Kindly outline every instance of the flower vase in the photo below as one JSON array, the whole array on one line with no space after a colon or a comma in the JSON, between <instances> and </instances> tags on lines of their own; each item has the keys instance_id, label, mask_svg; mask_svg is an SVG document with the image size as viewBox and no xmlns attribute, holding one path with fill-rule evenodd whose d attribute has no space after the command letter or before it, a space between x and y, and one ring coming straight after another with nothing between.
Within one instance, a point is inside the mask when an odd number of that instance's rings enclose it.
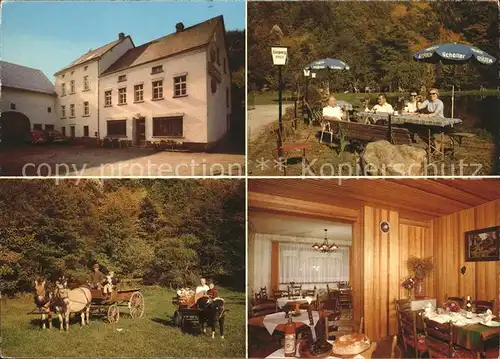
<instances>
[{"instance_id":1,"label":"flower vase","mask_svg":"<svg viewBox=\"0 0 500 359\"><path fill-rule=\"evenodd\" d=\"M422 279L418 279L416 282L415 286L415 290L414 294L416 298L424 298L425 296L425 291L424 280Z\"/></svg>"}]
</instances>

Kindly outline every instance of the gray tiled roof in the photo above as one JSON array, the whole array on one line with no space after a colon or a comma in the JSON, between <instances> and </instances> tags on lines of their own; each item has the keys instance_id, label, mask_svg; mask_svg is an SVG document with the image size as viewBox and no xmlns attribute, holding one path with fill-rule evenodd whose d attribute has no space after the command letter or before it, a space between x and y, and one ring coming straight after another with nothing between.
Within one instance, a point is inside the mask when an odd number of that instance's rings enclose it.
<instances>
[{"instance_id":1,"label":"gray tiled roof","mask_svg":"<svg viewBox=\"0 0 500 359\"><path fill-rule=\"evenodd\" d=\"M39 92L51 94L55 94L54 86L41 70L3 61L0 61L0 77L2 86L15 88Z\"/></svg>"},{"instance_id":2,"label":"gray tiled roof","mask_svg":"<svg viewBox=\"0 0 500 359\"><path fill-rule=\"evenodd\" d=\"M89 51L65 67L55 73L56 75L73 67L82 64L91 60L100 58L103 55L109 50L122 41L123 40L119 39L98 48L94 50Z\"/></svg>"},{"instance_id":3,"label":"gray tiled roof","mask_svg":"<svg viewBox=\"0 0 500 359\"><path fill-rule=\"evenodd\" d=\"M168 35L137 47L130 49L106 70L102 75L108 74L159 59L178 54L182 52L197 48L208 44L216 28L219 23L223 24L223 17L219 16L201 23L185 28L182 32L174 33Z\"/></svg>"}]
</instances>

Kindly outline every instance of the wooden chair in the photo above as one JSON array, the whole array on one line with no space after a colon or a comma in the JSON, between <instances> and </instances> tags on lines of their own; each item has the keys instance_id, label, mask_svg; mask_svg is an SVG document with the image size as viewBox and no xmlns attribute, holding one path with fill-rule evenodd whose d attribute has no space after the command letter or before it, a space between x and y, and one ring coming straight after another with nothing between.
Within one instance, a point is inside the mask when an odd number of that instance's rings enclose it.
<instances>
[{"instance_id":1,"label":"wooden chair","mask_svg":"<svg viewBox=\"0 0 500 359\"><path fill-rule=\"evenodd\" d=\"M416 312L412 311L404 310L398 310L398 319L401 337L407 357L409 352L410 347L415 353L415 357L420 358L422 354L426 352L425 336L423 337L417 333L416 322Z\"/></svg>"},{"instance_id":2,"label":"wooden chair","mask_svg":"<svg viewBox=\"0 0 500 359\"><path fill-rule=\"evenodd\" d=\"M334 313L338 313L340 316L341 311L340 310L340 304L338 298L328 298L330 299L323 300L318 303L318 310L320 311L324 311Z\"/></svg>"},{"instance_id":3,"label":"wooden chair","mask_svg":"<svg viewBox=\"0 0 500 359\"><path fill-rule=\"evenodd\" d=\"M258 316L262 316L275 313L277 312L276 308L276 304L272 303L260 303L252 306L251 316L253 317Z\"/></svg>"},{"instance_id":4,"label":"wooden chair","mask_svg":"<svg viewBox=\"0 0 500 359\"><path fill-rule=\"evenodd\" d=\"M476 307L475 308L476 313L483 313L487 311L488 309L492 311L493 313L495 303L495 299L494 299L490 301L479 300L475 300L472 304Z\"/></svg>"},{"instance_id":5,"label":"wooden chair","mask_svg":"<svg viewBox=\"0 0 500 359\"><path fill-rule=\"evenodd\" d=\"M288 155L293 152L297 152L302 153L300 157L303 163L309 164L306 156L306 150L312 148L312 144L308 142L311 132L310 132L304 142L300 143L288 141L284 140L283 135L279 128L274 131L275 132L277 144L277 160L280 161L280 167L282 167L286 177L286 170L288 162Z\"/></svg>"},{"instance_id":6,"label":"wooden chair","mask_svg":"<svg viewBox=\"0 0 500 359\"><path fill-rule=\"evenodd\" d=\"M300 296L301 294L302 288L302 284L298 285L288 285L287 288L288 292L288 296L291 297Z\"/></svg>"},{"instance_id":7,"label":"wooden chair","mask_svg":"<svg viewBox=\"0 0 500 359\"><path fill-rule=\"evenodd\" d=\"M339 292L340 307L341 305L342 309L345 305L346 306L350 309L352 309L352 291L350 290L343 290Z\"/></svg>"},{"instance_id":8,"label":"wooden chair","mask_svg":"<svg viewBox=\"0 0 500 359\"><path fill-rule=\"evenodd\" d=\"M394 335L393 338L391 348L390 359L392 359L396 357L396 351L398 339L397 335Z\"/></svg>"},{"instance_id":9,"label":"wooden chair","mask_svg":"<svg viewBox=\"0 0 500 359\"><path fill-rule=\"evenodd\" d=\"M317 293L317 289L315 285L314 287L311 291L311 289L308 289L302 290L302 297L306 298L305 297L307 296L312 297L316 297Z\"/></svg>"},{"instance_id":10,"label":"wooden chair","mask_svg":"<svg viewBox=\"0 0 500 359\"><path fill-rule=\"evenodd\" d=\"M457 302L460 306L462 309L464 306L465 302L465 298L463 297L448 297L447 293L445 296L445 303L449 301L453 301Z\"/></svg>"},{"instance_id":11,"label":"wooden chair","mask_svg":"<svg viewBox=\"0 0 500 359\"><path fill-rule=\"evenodd\" d=\"M351 320L332 320L333 316L329 316L325 318L325 340L331 340L346 334L355 333L363 333L363 327L364 321L363 316L359 322Z\"/></svg>"},{"instance_id":12,"label":"wooden chair","mask_svg":"<svg viewBox=\"0 0 500 359\"><path fill-rule=\"evenodd\" d=\"M285 297L287 295L288 291L286 290L276 290L274 291L273 292L273 298L277 299L280 298Z\"/></svg>"},{"instance_id":13,"label":"wooden chair","mask_svg":"<svg viewBox=\"0 0 500 359\"><path fill-rule=\"evenodd\" d=\"M397 358L402 358L403 356L401 351L398 345L398 335L393 335L391 336L387 336L378 340L377 341L377 346L376 350L372 353L372 358L385 358L383 359L392 358L390 359ZM361 353L362 357L365 353Z\"/></svg>"},{"instance_id":14,"label":"wooden chair","mask_svg":"<svg viewBox=\"0 0 500 359\"><path fill-rule=\"evenodd\" d=\"M447 323L441 324L425 317L423 321L424 325L425 339L426 345L430 358L475 358L479 359L479 352L460 347L455 347L453 344L453 338L452 325L451 321Z\"/></svg>"},{"instance_id":15,"label":"wooden chair","mask_svg":"<svg viewBox=\"0 0 500 359\"><path fill-rule=\"evenodd\" d=\"M368 359L372 358L372 356L377 347L377 343L376 342L372 342L370 348L367 350L361 353L361 354L363 358Z\"/></svg>"}]
</instances>

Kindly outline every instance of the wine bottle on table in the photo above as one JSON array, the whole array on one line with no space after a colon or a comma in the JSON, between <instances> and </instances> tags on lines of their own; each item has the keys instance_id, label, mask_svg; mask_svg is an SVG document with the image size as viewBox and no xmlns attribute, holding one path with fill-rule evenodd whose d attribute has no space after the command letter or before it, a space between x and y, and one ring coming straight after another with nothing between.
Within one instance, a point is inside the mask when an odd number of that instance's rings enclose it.
<instances>
[{"instance_id":1,"label":"wine bottle on table","mask_svg":"<svg viewBox=\"0 0 500 359\"><path fill-rule=\"evenodd\" d=\"M285 357L295 357L296 351L296 343L295 324L292 320L292 319L291 315L288 319L288 323L285 326L285 336L284 340L285 344L284 347Z\"/></svg>"},{"instance_id":2,"label":"wine bottle on table","mask_svg":"<svg viewBox=\"0 0 500 359\"><path fill-rule=\"evenodd\" d=\"M466 311L467 309L466 317L470 319L471 317L472 319L472 308L471 297L469 296L467 296Z\"/></svg>"}]
</instances>

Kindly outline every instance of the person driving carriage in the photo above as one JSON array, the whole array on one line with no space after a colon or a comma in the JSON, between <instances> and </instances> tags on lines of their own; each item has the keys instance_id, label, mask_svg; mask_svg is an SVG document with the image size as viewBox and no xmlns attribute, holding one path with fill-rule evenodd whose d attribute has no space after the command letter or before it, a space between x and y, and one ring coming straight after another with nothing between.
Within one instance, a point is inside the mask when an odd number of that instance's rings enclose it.
<instances>
[{"instance_id":1,"label":"person driving carriage","mask_svg":"<svg viewBox=\"0 0 500 359\"><path fill-rule=\"evenodd\" d=\"M89 285L91 289L102 289L102 284L105 279L105 278L104 274L100 271L99 266L96 262L93 266L93 270L90 276L89 281Z\"/></svg>"}]
</instances>

